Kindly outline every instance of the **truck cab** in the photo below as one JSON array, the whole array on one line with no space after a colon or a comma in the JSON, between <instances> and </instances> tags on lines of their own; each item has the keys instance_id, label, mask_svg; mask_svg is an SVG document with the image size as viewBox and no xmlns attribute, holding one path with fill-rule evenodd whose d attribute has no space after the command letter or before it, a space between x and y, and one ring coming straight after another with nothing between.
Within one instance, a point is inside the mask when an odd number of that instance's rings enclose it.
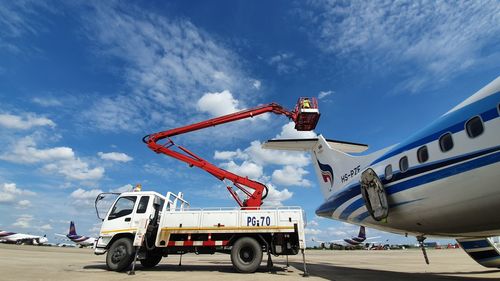
<instances>
[{"instance_id":1,"label":"truck cab","mask_svg":"<svg viewBox=\"0 0 500 281\"><path fill-rule=\"evenodd\" d=\"M145 219L154 219L158 217L165 201L165 197L159 193L148 191L142 192L129 192L121 193L115 201L102 220L102 224L99 237L95 246L95 254L102 254L106 253L107 247L112 241L123 237L134 238L136 232L140 222Z\"/></svg>"}]
</instances>

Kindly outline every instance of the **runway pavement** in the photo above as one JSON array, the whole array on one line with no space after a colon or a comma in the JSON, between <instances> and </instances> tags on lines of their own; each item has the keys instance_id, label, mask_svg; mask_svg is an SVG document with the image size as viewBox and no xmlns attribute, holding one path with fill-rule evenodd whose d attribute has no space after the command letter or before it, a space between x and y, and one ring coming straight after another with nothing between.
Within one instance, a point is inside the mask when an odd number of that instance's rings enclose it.
<instances>
[{"instance_id":1,"label":"runway pavement","mask_svg":"<svg viewBox=\"0 0 500 281\"><path fill-rule=\"evenodd\" d=\"M130 276L126 274L106 271L105 256L94 256L91 249L9 245L0 244L0 280L104 280L204 280L208 281L233 280L349 280L500 280L500 269L488 269L477 264L460 249L428 250L431 265L426 265L419 250L378 251L339 251L313 250L306 252L307 265L311 276L306 279L302 276L301 256L290 256L290 267L285 268L286 262L284 258L273 258L275 267L269 272L265 266L265 257L259 272L252 274L241 274L233 272L229 255L221 254L197 256L193 254L184 255L182 259L183 266L178 266L179 256L171 256L163 259L161 263L153 269L145 270L138 263L136 275Z\"/></svg>"}]
</instances>

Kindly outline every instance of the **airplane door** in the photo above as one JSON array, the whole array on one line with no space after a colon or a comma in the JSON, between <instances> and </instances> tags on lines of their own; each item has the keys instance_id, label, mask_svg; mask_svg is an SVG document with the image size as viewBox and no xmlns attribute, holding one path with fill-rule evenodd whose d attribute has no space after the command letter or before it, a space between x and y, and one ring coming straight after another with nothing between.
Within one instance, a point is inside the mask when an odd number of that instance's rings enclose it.
<instances>
[{"instance_id":1,"label":"airplane door","mask_svg":"<svg viewBox=\"0 0 500 281\"><path fill-rule=\"evenodd\" d=\"M111 233L117 230L127 230L131 229L131 226L134 208L137 200L137 196L122 196L115 202L108 215L103 222L102 226L101 233L111 232Z\"/></svg>"},{"instance_id":2,"label":"airplane door","mask_svg":"<svg viewBox=\"0 0 500 281\"><path fill-rule=\"evenodd\" d=\"M387 197L384 186L377 175L373 169L369 168L363 172L361 176L361 193L364 200L366 208L374 220L379 221L383 219L387 218L389 209L388 204Z\"/></svg>"}]
</instances>

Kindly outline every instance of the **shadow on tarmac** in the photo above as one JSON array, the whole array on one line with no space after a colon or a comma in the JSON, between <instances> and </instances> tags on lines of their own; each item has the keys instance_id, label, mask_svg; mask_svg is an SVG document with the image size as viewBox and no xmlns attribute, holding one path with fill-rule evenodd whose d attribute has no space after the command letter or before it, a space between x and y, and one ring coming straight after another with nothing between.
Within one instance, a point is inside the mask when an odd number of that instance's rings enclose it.
<instances>
[{"instance_id":1,"label":"shadow on tarmac","mask_svg":"<svg viewBox=\"0 0 500 281\"><path fill-rule=\"evenodd\" d=\"M353 281L380 280L388 281L397 280L409 281L426 280L472 280L476 281L489 280L495 279L477 276L477 275L493 273L500 273L500 270L488 270L477 272L443 272L421 273L399 272L338 266L326 263L309 263L306 264L310 275L330 280L342 281L345 280ZM136 271L163 272L218 272L239 275L228 262L218 262L210 261L211 265L196 265L184 264L181 266L174 264L160 264L153 268L143 268L138 261L136 267ZM269 269L263 264L256 272L267 273L275 275L289 275L290 271L286 268L278 265ZM84 266L83 269L100 269L106 272L106 263L98 263ZM303 264L296 262L290 262L290 266L302 275ZM464 276L456 276L458 275L466 275Z\"/></svg>"},{"instance_id":2,"label":"shadow on tarmac","mask_svg":"<svg viewBox=\"0 0 500 281\"><path fill-rule=\"evenodd\" d=\"M203 272L201 271L210 272L218 272L231 274L240 274L233 269L231 263L223 262L210 262L215 265L196 265L184 264L181 266L173 264L160 264L152 268L145 268L138 262L136 266L136 271L149 271L153 272L157 271L174 272ZM269 270L266 266L262 266L256 271L258 272L274 274L279 275L284 275L287 273L287 269L279 267L273 267ZM83 269L87 269L92 270L98 269L107 270L106 263L101 263L99 264L93 264L84 266ZM127 272L130 268L129 269L123 272Z\"/></svg>"},{"instance_id":3,"label":"shadow on tarmac","mask_svg":"<svg viewBox=\"0 0 500 281\"><path fill-rule=\"evenodd\" d=\"M311 263L307 262L307 268L310 275L332 280L340 281L345 280L355 281L358 280L362 281L371 280L382 280L386 281L397 280L410 281L417 280L473 280L477 281L486 280L495 280L491 278L473 276L478 274L499 273L500 270L487 270L479 272L443 272L421 273L399 272L348 267L343 267L325 263ZM290 265L299 270L303 269L302 263L290 262ZM456 276L458 275L471 275L469 276Z\"/></svg>"}]
</instances>

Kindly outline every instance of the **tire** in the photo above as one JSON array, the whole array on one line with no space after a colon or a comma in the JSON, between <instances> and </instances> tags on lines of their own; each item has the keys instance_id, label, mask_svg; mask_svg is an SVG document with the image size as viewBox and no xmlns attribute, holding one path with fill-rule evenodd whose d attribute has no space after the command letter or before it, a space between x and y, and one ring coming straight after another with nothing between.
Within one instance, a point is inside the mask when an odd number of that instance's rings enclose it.
<instances>
[{"instance_id":1,"label":"tire","mask_svg":"<svg viewBox=\"0 0 500 281\"><path fill-rule=\"evenodd\" d=\"M131 264L133 260L135 252L133 246L131 239L123 237L117 240L112 244L107 253L106 262L108 269L114 271L123 271L128 268Z\"/></svg>"},{"instance_id":2,"label":"tire","mask_svg":"<svg viewBox=\"0 0 500 281\"><path fill-rule=\"evenodd\" d=\"M237 240L232 247L231 252L231 260L234 268L237 272L244 273L252 273L256 271L260 265L262 260L263 253L261 245L253 238L249 237L242 237Z\"/></svg>"},{"instance_id":3,"label":"tire","mask_svg":"<svg viewBox=\"0 0 500 281\"><path fill-rule=\"evenodd\" d=\"M142 260L140 260L141 265L146 268L152 268L156 266L161 260L162 259L162 255L160 254L147 254L146 258Z\"/></svg>"}]
</instances>

